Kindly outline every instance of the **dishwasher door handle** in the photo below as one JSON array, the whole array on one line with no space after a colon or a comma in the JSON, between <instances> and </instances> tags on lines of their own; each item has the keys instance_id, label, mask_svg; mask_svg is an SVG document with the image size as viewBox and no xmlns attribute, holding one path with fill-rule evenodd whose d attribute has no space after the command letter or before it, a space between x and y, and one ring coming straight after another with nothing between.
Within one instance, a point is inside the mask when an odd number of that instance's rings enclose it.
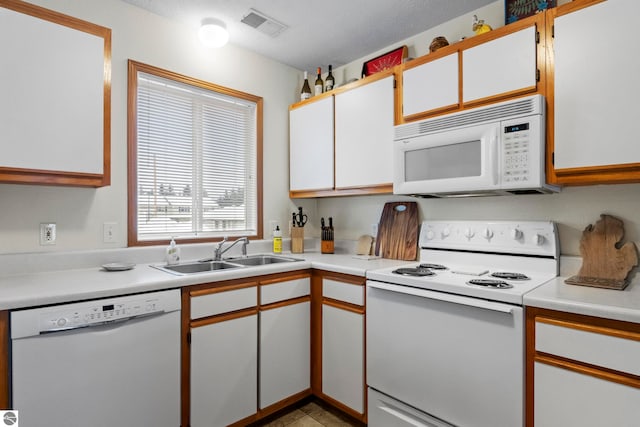
<instances>
[{"instance_id":1,"label":"dishwasher door handle","mask_svg":"<svg viewBox=\"0 0 640 427\"><path fill-rule=\"evenodd\" d=\"M513 313L514 307L509 305L490 301L451 294L404 286L380 282L367 281L367 286L371 288L426 298L429 299L447 302L483 309L509 314Z\"/></svg>"}]
</instances>

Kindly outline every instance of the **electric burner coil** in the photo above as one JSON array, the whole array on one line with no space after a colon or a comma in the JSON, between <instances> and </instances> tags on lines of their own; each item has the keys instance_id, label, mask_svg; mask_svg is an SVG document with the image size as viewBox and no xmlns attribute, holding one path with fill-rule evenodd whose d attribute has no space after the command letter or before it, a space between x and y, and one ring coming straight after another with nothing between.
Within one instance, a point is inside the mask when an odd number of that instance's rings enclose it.
<instances>
[{"instance_id":1,"label":"electric burner coil","mask_svg":"<svg viewBox=\"0 0 640 427\"><path fill-rule=\"evenodd\" d=\"M419 276L417 277L426 276L431 276L436 274L429 269L420 267L416 267L414 268L399 268L393 271L393 273L402 275L413 276Z\"/></svg>"},{"instance_id":2,"label":"electric burner coil","mask_svg":"<svg viewBox=\"0 0 640 427\"><path fill-rule=\"evenodd\" d=\"M501 280L485 279L472 279L467 282L468 285L472 285L481 286L488 288L501 289L506 289L513 288L513 285L510 284Z\"/></svg>"},{"instance_id":3,"label":"electric burner coil","mask_svg":"<svg viewBox=\"0 0 640 427\"><path fill-rule=\"evenodd\" d=\"M525 274L514 272L508 272L498 271L500 272L495 272L491 273L491 276L494 277L506 280L530 280L530 277L526 276Z\"/></svg>"}]
</instances>

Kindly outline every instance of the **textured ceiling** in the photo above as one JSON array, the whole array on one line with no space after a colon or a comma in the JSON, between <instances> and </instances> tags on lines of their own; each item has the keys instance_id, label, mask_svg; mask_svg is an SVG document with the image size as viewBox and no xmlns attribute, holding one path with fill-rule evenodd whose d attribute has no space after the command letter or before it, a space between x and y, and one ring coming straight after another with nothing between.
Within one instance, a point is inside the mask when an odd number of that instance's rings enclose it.
<instances>
[{"instance_id":1,"label":"textured ceiling","mask_svg":"<svg viewBox=\"0 0 640 427\"><path fill-rule=\"evenodd\" d=\"M230 34L230 42L301 70L313 71L316 66L330 64L336 67L346 64L459 16L491 3L496 0L291 0L123 0L128 3L196 28L204 18L216 18L225 21ZM266 35L240 21L251 8L289 27L275 38Z\"/></svg>"}]
</instances>

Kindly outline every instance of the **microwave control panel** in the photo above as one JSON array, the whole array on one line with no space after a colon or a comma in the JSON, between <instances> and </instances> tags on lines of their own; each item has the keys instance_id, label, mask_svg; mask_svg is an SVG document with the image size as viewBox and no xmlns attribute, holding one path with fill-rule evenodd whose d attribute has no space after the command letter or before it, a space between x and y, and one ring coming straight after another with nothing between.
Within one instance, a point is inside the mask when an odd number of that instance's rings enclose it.
<instances>
[{"instance_id":1,"label":"microwave control panel","mask_svg":"<svg viewBox=\"0 0 640 427\"><path fill-rule=\"evenodd\" d=\"M512 186L525 186L536 185L542 171L536 170L531 166L539 164L537 157L541 156L540 138L542 134L540 127L540 121L538 117L526 117L519 120L518 119L501 122L502 156L502 179L503 183L508 183Z\"/></svg>"}]
</instances>

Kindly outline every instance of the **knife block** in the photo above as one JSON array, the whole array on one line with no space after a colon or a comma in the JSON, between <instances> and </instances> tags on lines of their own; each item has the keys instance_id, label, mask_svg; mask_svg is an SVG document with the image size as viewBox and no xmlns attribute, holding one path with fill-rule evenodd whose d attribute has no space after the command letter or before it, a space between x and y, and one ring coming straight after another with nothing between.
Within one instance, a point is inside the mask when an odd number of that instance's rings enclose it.
<instances>
[{"instance_id":1,"label":"knife block","mask_svg":"<svg viewBox=\"0 0 640 427\"><path fill-rule=\"evenodd\" d=\"M333 254L334 252L334 241L332 240L322 240L321 243L321 253L326 254Z\"/></svg>"},{"instance_id":2,"label":"knife block","mask_svg":"<svg viewBox=\"0 0 640 427\"><path fill-rule=\"evenodd\" d=\"M304 253L304 227L291 227L291 253Z\"/></svg>"}]
</instances>

